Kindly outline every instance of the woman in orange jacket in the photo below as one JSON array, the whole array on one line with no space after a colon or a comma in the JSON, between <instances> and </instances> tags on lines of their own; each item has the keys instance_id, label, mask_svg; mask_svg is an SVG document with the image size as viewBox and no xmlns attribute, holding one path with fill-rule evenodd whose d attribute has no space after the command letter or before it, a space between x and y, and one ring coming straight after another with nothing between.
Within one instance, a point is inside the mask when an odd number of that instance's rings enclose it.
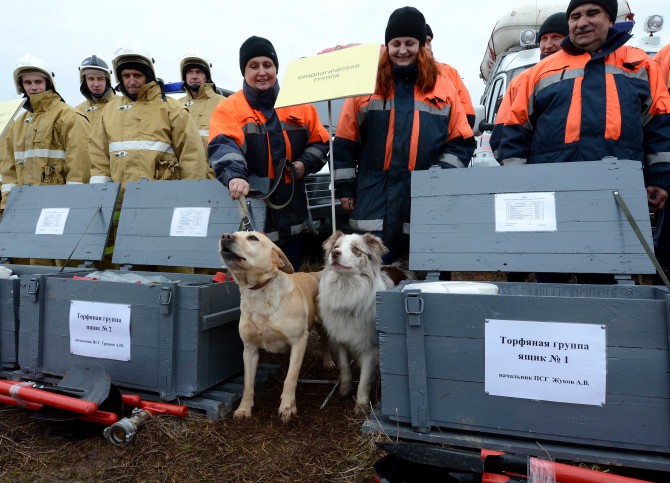
<instances>
[{"instance_id":1,"label":"woman in orange jacket","mask_svg":"<svg viewBox=\"0 0 670 483\"><path fill-rule=\"evenodd\" d=\"M344 209L351 212L350 226L358 232L372 232L381 236L390 251L384 259L385 263L390 263L406 252L408 241L406 226L410 212L410 183L412 171L428 169L432 164L446 168L459 168L467 165L475 148L475 141L456 88L441 74L429 51L425 48L426 28L424 15L414 7L404 7L393 11L385 31L386 48L381 54L375 94L347 99L341 112L334 141L335 187Z\"/></svg>"},{"instance_id":2,"label":"woman in orange jacket","mask_svg":"<svg viewBox=\"0 0 670 483\"><path fill-rule=\"evenodd\" d=\"M328 148L328 133L322 125L313 106L308 104L275 109L274 105L279 91L277 80L278 58L271 41L260 37L252 36L243 43L240 49L240 68L244 78L243 88L217 105L211 116L208 151L210 162L218 179L228 187L232 200L249 193L248 176L253 175L274 179L281 159L286 158L295 168L297 179L291 179L290 174L286 174L269 200L276 205L284 204L293 195L291 202L284 209L267 209L265 232L284 252L297 270L300 264L301 252L300 234L307 228L307 203L304 182L305 175L317 172L325 165Z\"/></svg>"}]
</instances>

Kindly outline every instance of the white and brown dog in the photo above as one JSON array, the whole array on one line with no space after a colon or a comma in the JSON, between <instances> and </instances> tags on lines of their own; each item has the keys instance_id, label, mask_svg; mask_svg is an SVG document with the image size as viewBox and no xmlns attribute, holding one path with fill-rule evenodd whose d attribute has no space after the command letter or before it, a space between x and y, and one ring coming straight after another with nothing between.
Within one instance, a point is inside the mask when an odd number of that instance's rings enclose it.
<instances>
[{"instance_id":1,"label":"white and brown dog","mask_svg":"<svg viewBox=\"0 0 670 483\"><path fill-rule=\"evenodd\" d=\"M296 273L282 250L264 235L253 231L222 235L219 246L220 255L240 289L240 314L239 330L244 346L243 352L244 366L244 387L241 402L234 414L235 419L249 418L253 407L254 385L260 349L275 353L290 350L290 362L281 397L279 415L285 424L297 413L295 393L300 369L306 348L310 329L314 324L317 313L318 274ZM324 331L321 335L324 362L324 366L332 368L334 364L327 349L327 340Z\"/></svg>"},{"instance_id":2,"label":"white and brown dog","mask_svg":"<svg viewBox=\"0 0 670 483\"><path fill-rule=\"evenodd\" d=\"M357 413L366 412L370 403L370 392L378 370L378 346L375 341L376 292L393 287L394 283L382 269L382 255L388 251L379 238L371 234L357 235L346 235L338 231L323 243L326 262L319 284L319 311L330 340L336 343L338 351L338 365L340 373L340 392L344 397L352 390L352 376L349 361L352 355L360 364L360 375L355 408Z\"/></svg>"}]
</instances>

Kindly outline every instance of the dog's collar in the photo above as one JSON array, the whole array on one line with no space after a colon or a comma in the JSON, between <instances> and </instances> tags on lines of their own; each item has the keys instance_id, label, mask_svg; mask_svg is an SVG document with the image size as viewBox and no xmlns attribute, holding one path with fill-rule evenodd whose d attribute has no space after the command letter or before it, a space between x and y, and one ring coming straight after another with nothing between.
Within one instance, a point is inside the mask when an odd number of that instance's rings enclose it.
<instances>
[{"instance_id":1,"label":"dog's collar","mask_svg":"<svg viewBox=\"0 0 670 483\"><path fill-rule=\"evenodd\" d=\"M262 283L249 288L249 290L258 290L265 287L275 279L277 275L275 275L275 276L269 279Z\"/></svg>"}]
</instances>

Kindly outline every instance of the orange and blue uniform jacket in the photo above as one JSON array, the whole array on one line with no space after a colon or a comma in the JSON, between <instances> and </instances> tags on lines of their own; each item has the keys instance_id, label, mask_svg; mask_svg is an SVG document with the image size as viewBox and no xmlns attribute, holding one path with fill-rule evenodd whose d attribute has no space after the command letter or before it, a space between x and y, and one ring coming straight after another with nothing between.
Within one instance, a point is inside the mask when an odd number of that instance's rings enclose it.
<instances>
[{"instance_id":1,"label":"orange and blue uniform jacket","mask_svg":"<svg viewBox=\"0 0 670 483\"><path fill-rule=\"evenodd\" d=\"M475 122L475 113L473 104L469 92L457 70L449 64L437 62L440 72L453 84L456 89L470 126L473 127Z\"/></svg>"},{"instance_id":2,"label":"orange and blue uniform jacket","mask_svg":"<svg viewBox=\"0 0 670 483\"><path fill-rule=\"evenodd\" d=\"M328 147L328 133L320 122L315 108L310 104L273 109L278 89L265 91L258 96L245 84L244 89L221 101L214 110L210 119L208 152L210 163L218 180L227 186L230 180L236 178L248 180L249 174L274 179L278 164L283 157L291 161L301 161L305 167L305 175L317 172L323 167L327 159ZM301 233L307 226L307 204L304 176L299 180L293 180L295 187L293 198L289 205L279 210L267 209L265 231L272 241L286 242L291 236ZM271 197L273 204L284 204L291 194L291 174L286 174Z\"/></svg>"},{"instance_id":3,"label":"orange and blue uniform jacket","mask_svg":"<svg viewBox=\"0 0 670 483\"><path fill-rule=\"evenodd\" d=\"M654 59L660 67L661 74L669 91L670 91L670 44L666 44L663 48L659 50Z\"/></svg>"},{"instance_id":4,"label":"orange and blue uniform jacket","mask_svg":"<svg viewBox=\"0 0 670 483\"><path fill-rule=\"evenodd\" d=\"M460 168L468 164L475 147L474 138L456 89L443 75L439 75L433 91L423 95L415 86L416 73L407 68L395 68L395 90L393 98L385 99L376 94L347 99L341 111L334 143L335 185L338 197L355 197L355 206L350 218L350 226L356 231L380 234L386 243L395 242L403 231L404 223L409 219L411 171L428 169L432 165L439 165L445 168Z\"/></svg>"},{"instance_id":5,"label":"orange and blue uniform jacket","mask_svg":"<svg viewBox=\"0 0 670 483\"><path fill-rule=\"evenodd\" d=\"M501 132L499 159L503 164L546 163L599 160L608 156L623 159L638 160L643 163L646 184L670 189L670 97L663 84L658 67L642 50L624 45L631 35L610 28L607 39L595 53L589 53L576 48L567 36L562 43L562 50L544 59L529 70L520 83Z\"/></svg>"}]
</instances>

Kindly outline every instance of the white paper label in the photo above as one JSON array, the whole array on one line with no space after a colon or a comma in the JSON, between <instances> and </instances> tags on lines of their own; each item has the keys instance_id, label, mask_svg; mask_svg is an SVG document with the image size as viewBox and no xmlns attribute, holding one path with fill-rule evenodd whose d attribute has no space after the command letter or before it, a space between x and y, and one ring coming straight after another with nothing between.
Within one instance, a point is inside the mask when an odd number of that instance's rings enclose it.
<instances>
[{"instance_id":1,"label":"white paper label","mask_svg":"<svg viewBox=\"0 0 670 483\"><path fill-rule=\"evenodd\" d=\"M69 213L69 208L43 208L41 211L36 227L35 234L40 235L48 234L49 235L63 235L65 226Z\"/></svg>"},{"instance_id":2,"label":"white paper label","mask_svg":"<svg viewBox=\"0 0 670 483\"><path fill-rule=\"evenodd\" d=\"M72 300L69 317L70 341L70 352L75 355L123 361L130 361L130 323L131 305L80 301Z\"/></svg>"},{"instance_id":3,"label":"white paper label","mask_svg":"<svg viewBox=\"0 0 670 483\"><path fill-rule=\"evenodd\" d=\"M555 193L551 192L533 192L531 193L511 193L495 194L495 214L496 232L534 232L557 231L556 216Z\"/></svg>"},{"instance_id":4,"label":"white paper label","mask_svg":"<svg viewBox=\"0 0 670 483\"><path fill-rule=\"evenodd\" d=\"M604 326L592 324L523 321L488 319L485 325L485 391L490 395L588 405L604 405L606 401L606 376L607 372L606 339L606 330Z\"/></svg>"},{"instance_id":5,"label":"white paper label","mask_svg":"<svg viewBox=\"0 0 670 483\"><path fill-rule=\"evenodd\" d=\"M211 209L210 207L181 207L174 208L170 231L170 236L202 237L206 237Z\"/></svg>"}]
</instances>

